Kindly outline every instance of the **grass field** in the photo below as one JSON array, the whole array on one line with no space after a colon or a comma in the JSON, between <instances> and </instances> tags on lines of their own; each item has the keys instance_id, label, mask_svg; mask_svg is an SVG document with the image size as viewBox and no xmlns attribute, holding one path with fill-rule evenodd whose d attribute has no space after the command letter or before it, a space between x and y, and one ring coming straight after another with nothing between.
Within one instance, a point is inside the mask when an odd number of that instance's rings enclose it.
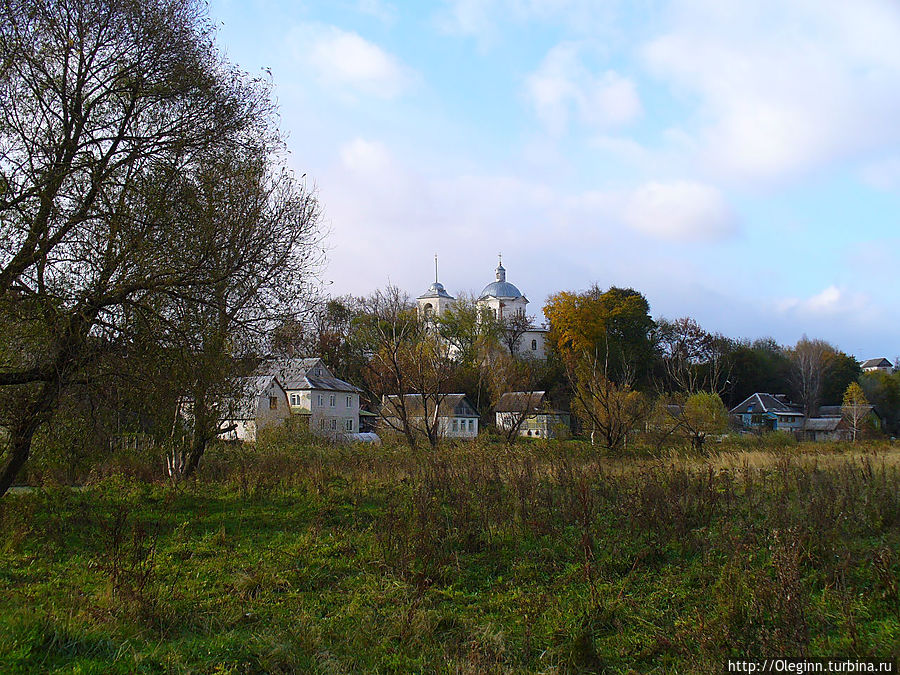
<instances>
[{"instance_id":1,"label":"grass field","mask_svg":"<svg viewBox=\"0 0 900 675\"><path fill-rule=\"evenodd\" d=\"M716 449L707 457L603 457L581 444L460 447L429 453L387 449L288 448L276 451L223 448L207 459L201 479L178 487L111 474L84 488L48 487L0 499L0 672L146 673L369 672L642 672L722 672L725 657L753 655L900 656L900 451L889 445Z\"/></svg>"}]
</instances>

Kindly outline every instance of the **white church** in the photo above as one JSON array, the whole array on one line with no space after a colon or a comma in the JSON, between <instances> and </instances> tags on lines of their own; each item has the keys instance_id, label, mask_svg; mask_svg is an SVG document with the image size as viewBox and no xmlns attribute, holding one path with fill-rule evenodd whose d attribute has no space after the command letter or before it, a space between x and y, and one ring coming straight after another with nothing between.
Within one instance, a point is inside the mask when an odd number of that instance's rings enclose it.
<instances>
[{"instance_id":1,"label":"white church","mask_svg":"<svg viewBox=\"0 0 900 675\"><path fill-rule=\"evenodd\" d=\"M501 321L509 319L515 316L525 317L529 301L516 286L506 280L506 271L502 264L502 256L495 271L495 280L487 284L479 295L477 302L479 306L491 310L494 316ZM435 281L426 292L417 297L418 311L422 317L439 316L455 305L455 298L449 294L438 280L437 269L437 256L435 256ZM542 359L546 358L545 345L548 332L548 328L532 326L522 334L518 344L518 355L533 358Z\"/></svg>"}]
</instances>

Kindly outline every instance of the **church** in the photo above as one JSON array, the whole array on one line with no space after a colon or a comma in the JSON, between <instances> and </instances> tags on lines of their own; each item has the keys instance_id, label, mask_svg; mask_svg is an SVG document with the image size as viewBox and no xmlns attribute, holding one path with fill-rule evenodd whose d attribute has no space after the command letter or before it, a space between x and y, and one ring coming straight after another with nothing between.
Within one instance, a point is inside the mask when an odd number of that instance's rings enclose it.
<instances>
[{"instance_id":1,"label":"church","mask_svg":"<svg viewBox=\"0 0 900 675\"><path fill-rule=\"evenodd\" d=\"M502 264L502 256L495 271L495 280L487 284L478 297L477 302L479 306L490 310L499 321L508 321L517 317L525 318L529 301L516 286L506 280L506 271ZM449 294L438 280L437 269L437 256L435 256L435 281L426 292L417 297L418 311L422 317L439 316L454 306L455 298ZM545 345L548 329L529 324L528 329L523 332L517 344L517 355L531 358L546 359Z\"/></svg>"}]
</instances>

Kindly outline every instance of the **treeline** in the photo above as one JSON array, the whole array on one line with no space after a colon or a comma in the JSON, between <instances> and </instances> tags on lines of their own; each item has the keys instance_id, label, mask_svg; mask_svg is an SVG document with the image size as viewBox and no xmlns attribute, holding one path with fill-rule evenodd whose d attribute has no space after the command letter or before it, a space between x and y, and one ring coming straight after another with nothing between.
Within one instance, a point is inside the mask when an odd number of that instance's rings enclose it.
<instances>
[{"instance_id":1,"label":"treeline","mask_svg":"<svg viewBox=\"0 0 900 675\"><path fill-rule=\"evenodd\" d=\"M824 341L805 337L792 346L783 346L769 338L742 341L709 331L690 318L653 320L645 297L633 289L593 287L583 292L561 292L551 296L543 310L549 326L546 360L529 359L520 341L534 320L516 315L500 320L470 297L463 296L442 316L420 317L412 300L394 287L363 298L346 296L325 301L305 321L282 325L273 336L272 349L280 355L320 355L336 374L364 388L374 408L385 394L417 393L436 402L441 392L464 392L488 422L493 406L505 391L547 391L555 405L573 410L583 431L599 433L605 446L619 446L636 423L678 430L702 445L702 438L727 427L727 411L757 391L785 395L813 418L822 405L842 405L849 386L858 381L866 397L887 421L887 432L896 434L900 420L900 375L891 372L862 373L859 361ZM692 408L702 408L692 421ZM506 430L512 440L517 430Z\"/></svg>"}]
</instances>

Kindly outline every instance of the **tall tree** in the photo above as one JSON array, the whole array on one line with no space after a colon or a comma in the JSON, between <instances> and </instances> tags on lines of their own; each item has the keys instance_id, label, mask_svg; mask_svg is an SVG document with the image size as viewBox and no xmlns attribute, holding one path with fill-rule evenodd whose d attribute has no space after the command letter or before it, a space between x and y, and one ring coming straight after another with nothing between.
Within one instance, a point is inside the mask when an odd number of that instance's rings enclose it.
<instances>
[{"instance_id":1,"label":"tall tree","mask_svg":"<svg viewBox=\"0 0 900 675\"><path fill-rule=\"evenodd\" d=\"M573 366L581 358L600 358L606 362L605 372L614 381L620 378L639 381L644 377L654 356L652 336L655 325L649 314L649 306L645 297L633 289L612 288L603 292L595 285L584 293L561 292L550 297L543 311L551 326L549 339L561 356Z\"/></svg>"},{"instance_id":2,"label":"tall tree","mask_svg":"<svg viewBox=\"0 0 900 675\"><path fill-rule=\"evenodd\" d=\"M240 231L223 239L208 220L193 221L171 195L182 194L184 176L200 176L211 158L244 157L248 144L269 143L267 124L274 112L267 88L224 64L212 42L212 27L200 0L0 0L0 302L17 349L0 349L0 396L7 401L9 442L0 473L0 496L5 492L27 460L35 431L52 416L66 390L95 378L103 355L131 343L140 326L165 325L150 317L165 316L177 299L205 304L221 283L247 266L239 256L222 256L221 246L243 246Z\"/></svg>"},{"instance_id":3,"label":"tall tree","mask_svg":"<svg viewBox=\"0 0 900 675\"><path fill-rule=\"evenodd\" d=\"M835 351L831 345L822 340L808 338L804 335L797 343L790 353L792 368L791 378L797 400L803 406L804 414L808 417L816 417L821 404L824 384L829 371L830 360Z\"/></svg>"},{"instance_id":4,"label":"tall tree","mask_svg":"<svg viewBox=\"0 0 900 675\"><path fill-rule=\"evenodd\" d=\"M663 319L658 322L657 334L658 344L661 351L664 374L663 389L690 395L702 391L708 391L720 394L727 388L730 365L728 357L731 350L731 342L720 334L714 334L705 330L693 319L685 317L672 321Z\"/></svg>"}]
</instances>

